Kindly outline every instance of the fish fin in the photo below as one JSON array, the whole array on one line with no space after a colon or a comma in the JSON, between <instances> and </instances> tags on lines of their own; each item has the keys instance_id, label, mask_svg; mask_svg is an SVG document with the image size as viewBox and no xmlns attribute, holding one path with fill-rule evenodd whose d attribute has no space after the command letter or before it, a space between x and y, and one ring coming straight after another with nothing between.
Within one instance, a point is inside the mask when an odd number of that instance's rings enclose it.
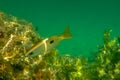
<instances>
[{"instance_id":1,"label":"fish fin","mask_svg":"<svg viewBox=\"0 0 120 80\"><path fill-rule=\"evenodd\" d=\"M70 38L72 38L72 36L70 32L69 26L67 26L61 36L63 39Z\"/></svg>"}]
</instances>

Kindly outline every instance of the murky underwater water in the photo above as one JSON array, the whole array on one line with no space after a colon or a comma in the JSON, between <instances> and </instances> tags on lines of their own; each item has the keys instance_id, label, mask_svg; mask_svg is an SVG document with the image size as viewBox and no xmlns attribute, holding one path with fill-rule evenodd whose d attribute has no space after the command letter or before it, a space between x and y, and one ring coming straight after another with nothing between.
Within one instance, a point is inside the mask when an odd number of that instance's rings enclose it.
<instances>
[{"instance_id":1,"label":"murky underwater water","mask_svg":"<svg viewBox=\"0 0 120 80\"><path fill-rule=\"evenodd\" d=\"M33 0L19 1L12 0L10 1L5 0L0 2L0 10L3 12L0 12L0 53L1 51L0 57L0 79L20 79L50 80L84 80L88 79L89 80L97 79L106 80L104 79L110 80L114 80L119 79L120 71L120 43L119 39L120 33L119 34L120 18L119 1L105 0L98 1L92 0L93 1L86 0L82 1L73 0L75 1L62 0L54 1L56 0L48 1L31 1ZM63 40L55 47L49 53L40 55L36 57L26 57L25 54L29 49L39 42L54 35L60 35L69 24L70 32L73 37L70 39ZM47 50L47 47L44 48Z\"/></svg>"}]
</instances>

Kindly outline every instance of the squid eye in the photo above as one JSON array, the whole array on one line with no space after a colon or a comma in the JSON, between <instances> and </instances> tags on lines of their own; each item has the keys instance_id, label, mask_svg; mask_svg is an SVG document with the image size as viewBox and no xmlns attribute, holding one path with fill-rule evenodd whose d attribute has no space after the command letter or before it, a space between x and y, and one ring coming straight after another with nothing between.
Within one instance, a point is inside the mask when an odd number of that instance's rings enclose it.
<instances>
[{"instance_id":1,"label":"squid eye","mask_svg":"<svg viewBox=\"0 0 120 80\"><path fill-rule=\"evenodd\" d=\"M55 41L53 40L51 40L50 43L51 44Z\"/></svg>"}]
</instances>

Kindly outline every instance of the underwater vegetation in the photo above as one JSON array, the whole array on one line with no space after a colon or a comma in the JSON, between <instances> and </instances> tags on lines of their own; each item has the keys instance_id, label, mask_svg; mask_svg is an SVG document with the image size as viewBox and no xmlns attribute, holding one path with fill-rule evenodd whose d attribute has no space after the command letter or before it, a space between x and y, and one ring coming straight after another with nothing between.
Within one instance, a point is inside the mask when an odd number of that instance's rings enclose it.
<instances>
[{"instance_id":1,"label":"underwater vegetation","mask_svg":"<svg viewBox=\"0 0 120 80\"><path fill-rule=\"evenodd\" d=\"M42 41L43 40L35 30L34 27L31 23L8 14L6 14L2 12L0 12L0 80L120 80L120 37L116 37L112 39L110 38L112 30L106 30L103 34L103 44L98 46L98 50L96 53L97 56L93 62L89 63L89 59L85 58L86 57L77 56L77 57L66 54L66 55L61 56L58 50L54 49L50 50L47 54L43 54L33 57L26 56L26 54L30 48L41 40Z\"/></svg>"}]
</instances>

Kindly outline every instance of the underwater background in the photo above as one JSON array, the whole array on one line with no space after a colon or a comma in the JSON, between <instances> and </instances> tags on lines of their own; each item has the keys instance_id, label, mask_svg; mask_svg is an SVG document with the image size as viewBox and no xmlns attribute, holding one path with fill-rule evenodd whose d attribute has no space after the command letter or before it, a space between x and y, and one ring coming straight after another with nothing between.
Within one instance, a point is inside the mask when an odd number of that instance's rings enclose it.
<instances>
[{"instance_id":1,"label":"underwater background","mask_svg":"<svg viewBox=\"0 0 120 80\"><path fill-rule=\"evenodd\" d=\"M71 39L62 41L58 46L58 48L61 53L61 54L68 53L72 55L79 55L88 56L93 55L92 52L96 51L97 47L98 44L102 44L102 39L103 31L106 29L113 29L112 35L119 36L120 34L120 1L118 0L17 0L19 1L13 0L4 0L0 1L0 10L18 17L23 18L28 21L32 22L36 29L42 37L49 37L55 34L60 34L65 28L68 24L70 27L71 33L73 36L73 38Z\"/></svg>"},{"instance_id":2,"label":"underwater background","mask_svg":"<svg viewBox=\"0 0 120 80\"><path fill-rule=\"evenodd\" d=\"M18 0L20 1L12 0L5 0L0 2L0 80L120 80L120 0L33 0ZM66 34L66 38L70 38L71 39L61 41L54 50L54 46L59 39L64 38ZM56 35L60 35L65 29L64 35L55 37L52 36ZM72 39L68 29L70 27L70 32L73 36Z\"/></svg>"}]
</instances>

